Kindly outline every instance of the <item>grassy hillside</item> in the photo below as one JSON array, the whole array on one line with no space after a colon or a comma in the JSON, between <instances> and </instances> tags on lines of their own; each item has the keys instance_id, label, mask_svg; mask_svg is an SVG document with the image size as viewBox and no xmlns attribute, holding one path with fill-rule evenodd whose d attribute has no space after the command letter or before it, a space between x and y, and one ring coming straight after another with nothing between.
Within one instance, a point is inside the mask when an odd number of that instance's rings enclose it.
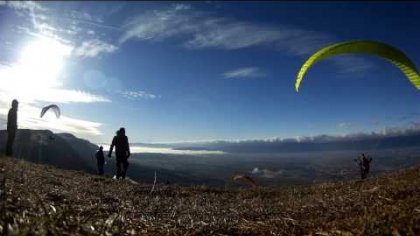
<instances>
[{"instance_id":1,"label":"grassy hillside","mask_svg":"<svg viewBox=\"0 0 420 236\"><path fill-rule=\"evenodd\" d=\"M151 185L133 184L127 181L119 181L78 172L58 169L48 166L0 157L0 232L15 235L31 233L35 234L94 235L130 234L167 235L200 235L204 234L221 235L403 235L420 235L420 168L418 167L386 176L369 179L363 182L357 181L326 183L307 187L273 188L226 190L203 187L181 187L174 185L157 185L151 194Z\"/></svg>"}]
</instances>

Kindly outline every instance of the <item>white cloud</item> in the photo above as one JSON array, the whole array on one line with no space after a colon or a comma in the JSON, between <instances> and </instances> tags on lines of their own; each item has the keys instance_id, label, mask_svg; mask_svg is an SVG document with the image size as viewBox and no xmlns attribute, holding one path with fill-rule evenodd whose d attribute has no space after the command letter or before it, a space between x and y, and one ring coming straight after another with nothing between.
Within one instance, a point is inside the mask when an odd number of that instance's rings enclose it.
<instances>
[{"instance_id":1,"label":"white cloud","mask_svg":"<svg viewBox=\"0 0 420 236\"><path fill-rule=\"evenodd\" d=\"M15 98L21 101L28 102L28 103L39 102L65 103L88 103L107 102L111 102L111 100L105 97L98 95L92 94L88 92L77 90L64 89L52 88L39 90L35 89L27 88L25 89L23 88L18 91L12 91L8 90L0 89L1 94L0 96L0 100L10 101Z\"/></svg>"},{"instance_id":2,"label":"white cloud","mask_svg":"<svg viewBox=\"0 0 420 236\"><path fill-rule=\"evenodd\" d=\"M71 50L60 43L51 39L40 39L40 41L35 41L30 44L22 52L21 58L15 63L6 66L0 64L0 114L6 115L12 99L18 99L20 104L19 113L19 123L21 128L46 128L57 131L73 132L79 134L96 135L100 134L99 128L100 123L71 118L64 115L59 120L53 119L40 119L39 115L41 108L36 105L40 102L57 103L84 103L111 102L108 98L81 91L61 88L60 77L63 74L61 68L64 63L65 57L69 55ZM42 61L37 57L42 54Z\"/></svg>"},{"instance_id":3,"label":"white cloud","mask_svg":"<svg viewBox=\"0 0 420 236\"><path fill-rule=\"evenodd\" d=\"M219 17L208 13L199 11L186 4L174 4L165 10L150 10L132 18L123 28L107 25L100 12L105 11L64 11L62 15L53 17L45 13L48 9L35 2L18 2L14 3L4 2L3 5L7 4L17 9L31 9L30 13L35 30L45 35L52 36L59 34L71 37L77 36L83 40L73 54L82 57L95 57L105 53L111 53L119 49L117 45L107 42L97 37L102 36L94 28L101 28L105 30L124 31L119 40L120 44L132 39L154 41L173 39L181 40L181 44L190 49L216 48L228 50L233 50L257 46L262 46L282 52L294 55L308 55L317 49L330 43L337 41L334 36L325 33L308 30L292 26L281 25L273 26L244 21L239 21L232 18ZM342 73L358 73L372 69L372 63L359 57L346 56L331 59ZM69 23L67 28L55 27L54 24L61 25ZM66 23L62 20L71 21Z\"/></svg>"},{"instance_id":4,"label":"white cloud","mask_svg":"<svg viewBox=\"0 0 420 236\"><path fill-rule=\"evenodd\" d=\"M103 24L102 11L96 12L96 8L92 10L95 14L90 12L64 9L48 8L44 5L34 2L26 2L13 1L9 2L0 2L0 5L4 5L17 10L18 14L22 17L22 23L13 27L19 29L25 29L19 31L34 36L40 36L52 38L63 42L67 41L63 38L72 39L65 43L72 45L79 45L75 51L74 55L82 57L95 57L103 53L111 53L118 49L118 47L101 39L105 34L96 33L96 28L118 30L120 28ZM107 7L102 10L109 9Z\"/></svg>"},{"instance_id":5,"label":"white cloud","mask_svg":"<svg viewBox=\"0 0 420 236\"><path fill-rule=\"evenodd\" d=\"M271 43L278 39L281 35L277 32L269 29L260 28L246 23L224 23L225 20L214 21L201 31L196 33L191 40L189 40L184 44L188 47L193 48L206 48L211 47L229 49L235 49L264 44Z\"/></svg>"},{"instance_id":6,"label":"white cloud","mask_svg":"<svg viewBox=\"0 0 420 236\"><path fill-rule=\"evenodd\" d=\"M10 106L10 101L15 98L19 100L19 128L49 129L55 132L71 132L86 137L95 136L101 134L101 123L79 119L70 116L64 111L59 120L54 117L48 118L48 114L41 119L39 117L41 106L50 103L57 103L60 107L67 103L87 103L112 102L109 98L88 92L75 89L63 88L62 77L65 72L67 59L72 56L87 57L94 57L117 50L116 46L101 39L106 33L99 31L96 27L103 29L116 29L101 23L103 19L97 18L94 14L84 13L73 15L66 9L49 8L45 5L35 2L26 2L12 1L8 2L0 1L0 6L8 6L19 17L18 24L9 26L6 41L14 43L9 46L16 48L17 60L6 64L0 64L0 120L4 120ZM17 45L16 37L30 39L26 46ZM81 46L76 49L74 45ZM43 59L38 59L41 54Z\"/></svg>"},{"instance_id":7,"label":"white cloud","mask_svg":"<svg viewBox=\"0 0 420 236\"><path fill-rule=\"evenodd\" d=\"M332 41L331 36L324 34L304 30L296 28L282 26L278 27L266 26L245 22L230 21L225 19L216 19L212 20L207 20L207 23L196 27L201 29L194 34L192 39L188 40L185 44L188 48L220 48L230 50L244 48L254 46L264 46L268 47L291 54L298 55L308 54L321 46L325 45Z\"/></svg>"},{"instance_id":8,"label":"white cloud","mask_svg":"<svg viewBox=\"0 0 420 236\"><path fill-rule=\"evenodd\" d=\"M195 24L191 21L195 18L189 15L183 15L178 12L183 12L189 10L182 7L175 7L165 11L149 11L134 18L130 20L126 26L126 30L120 39L121 44L122 43L130 39L136 38L142 40L162 40L171 37L177 36L180 34L187 33L193 31L195 26L189 24Z\"/></svg>"},{"instance_id":9,"label":"white cloud","mask_svg":"<svg viewBox=\"0 0 420 236\"><path fill-rule=\"evenodd\" d=\"M131 19L125 27L125 32L120 39L120 44L132 39L152 41L160 41L168 39L175 39L182 40L185 47L191 49L214 48L229 50L233 50L250 47L259 46L264 46L288 54L302 56L307 56L322 47L337 41L335 36L325 33L303 29L298 27L282 25L274 26L259 24L221 17L213 16L207 13L196 11L189 6L183 7L177 5L165 10L161 10L149 11ZM333 58L334 62L341 72L361 72L372 68L372 63L359 57L345 56L348 58Z\"/></svg>"},{"instance_id":10,"label":"white cloud","mask_svg":"<svg viewBox=\"0 0 420 236\"><path fill-rule=\"evenodd\" d=\"M214 150L179 150L170 148L152 147L146 147L141 145L139 146L134 145L130 147L130 152L133 153L158 153L167 154L188 155L206 155L211 154L215 155L220 154L225 154L225 152ZM109 150L109 144L102 144L105 150Z\"/></svg>"},{"instance_id":11,"label":"white cloud","mask_svg":"<svg viewBox=\"0 0 420 236\"><path fill-rule=\"evenodd\" d=\"M254 67L247 67L245 68L241 68L230 71L224 73L224 77L227 78L254 78L263 77L264 75L258 68Z\"/></svg>"},{"instance_id":12,"label":"white cloud","mask_svg":"<svg viewBox=\"0 0 420 236\"><path fill-rule=\"evenodd\" d=\"M0 1L0 6L3 5L5 5L14 9L19 10L27 10L31 11L36 10L44 11L46 9L37 2L31 1Z\"/></svg>"},{"instance_id":13,"label":"white cloud","mask_svg":"<svg viewBox=\"0 0 420 236\"><path fill-rule=\"evenodd\" d=\"M346 129L351 127L351 124L347 122L342 122L337 125L339 129L340 128Z\"/></svg>"},{"instance_id":14,"label":"white cloud","mask_svg":"<svg viewBox=\"0 0 420 236\"><path fill-rule=\"evenodd\" d=\"M131 20L127 25L127 29L119 41L122 42L135 38L141 40L161 40L169 38L184 37L185 40L184 45L189 48L219 48L231 50L254 46L273 46L280 50L285 50L292 53L297 54L307 53L324 44L332 41L332 37L326 34L301 29L294 27L288 27L284 26L278 27L267 26L248 22L243 22L225 18L212 16L206 13L193 11L191 7L181 7L178 5L167 10L157 11L149 11Z\"/></svg>"},{"instance_id":15,"label":"white cloud","mask_svg":"<svg viewBox=\"0 0 420 236\"><path fill-rule=\"evenodd\" d=\"M37 22L34 26L34 27L38 32L42 32L44 34L49 34L53 35L59 31L60 30L56 28L50 24L45 22Z\"/></svg>"},{"instance_id":16,"label":"white cloud","mask_svg":"<svg viewBox=\"0 0 420 236\"><path fill-rule=\"evenodd\" d=\"M156 99L158 96L154 94L143 91L121 91L123 92L119 92L125 97L131 99L139 99L137 98L146 99Z\"/></svg>"},{"instance_id":17,"label":"white cloud","mask_svg":"<svg viewBox=\"0 0 420 236\"><path fill-rule=\"evenodd\" d=\"M82 45L74 50L74 55L82 57L95 57L102 53L109 53L113 52L119 48L116 46L103 41L98 39L93 39L95 40L86 41L82 43Z\"/></svg>"},{"instance_id":18,"label":"white cloud","mask_svg":"<svg viewBox=\"0 0 420 236\"><path fill-rule=\"evenodd\" d=\"M106 24L105 19L109 16L120 10L125 5L123 4L116 7L114 3L112 7L108 7L105 5L99 5L95 8L89 9L89 12L83 11L78 11L72 10L63 12L63 15L55 18L56 19L66 20L71 22L72 24L79 25L88 26L98 28L105 30L109 30L118 31L121 29L120 28L112 25Z\"/></svg>"},{"instance_id":19,"label":"white cloud","mask_svg":"<svg viewBox=\"0 0 420 236\"><path fill-rule=\"evenodd\" d=\"M331 58L340 70L340 72L345 73L353 73L355 74L360 73L371 70L373 67L374 69L374 64L364 58L357 56L350 55L346 55L344 56L340 56Z\"/></svg>"},{"instance_id":20,"label":"white cloud","mask_svg":"<svg viewBox=\"0 0 420 236\"><path fill-rule=\"evenodd\" d=\"M97 16L93 16L93 15L89 13L84 11L79 11L73 10L70 12L70 16L73 18L78 20L91 21L99 23L102 23L103 21L103 19L101 17Z\"/></svg>"},{"instance_id":21,"label":"white cloud","mask_svg":"<svg viewBox=\"0 0 420 236\"><path fill-rule=\"evenodd\" d=\"M107 102L111 102L111 100L105 97L98 95L93 94L83 91L79 90L59 89L52 89L46 91L42 94L38 94L35 99L41 101L45 101L63 103L86 103Z\"/></svg>"},{"instance_id":22,"label":"white cloud","mask_svg":"<svg viewBox=\"0 0 420 236\"><path fill-rule=\"evenodd\" d=\"M283 170L273 171L272 171L268 169L260 169L257 167L256 167L250 172L253 174L257 175L261 175L261 177L268 178L274 178L278 176L283 174Z\"/></svg>"},{"instance_id":23,"label":"white cloud","mask_svg":"<svg viewBox=\"0 0 420 236\"><path fill-rule=\"evenodd\" d=\"M393 127L383 128L376 132L375 135L386 136L403 136L407 135L416 134L420 132L420 123L413 122L410 124L405 126L397 127Z\"/></svg>"},{"instance_id":24,"label":"white cloud","mask_svg":"<svg viewBox=\"0 0 420 236\"><path fill-rule=\"evenodd\" d=\"M38 101L67 103L74 102L90 103L97 102L111 102L108 98L82 91L61 88L60 77L62 73L61 67L66 53L70 53L67 49L62 47L58 42L42 41L28 46L27 53L22 53L22 59L17 63L6 66L0 64L0 100L10 100L14 98L30 103ZM44 56L42 62L39 62L39 58L31 56L33 54L38 55L41 50ZM43 51L46 46L45 43L48 43L48 46L51 51L47 52Z\"/></svg>"},{"instance_id":25,"label":"white cloud","mask_svg":"<svg viewBox=\"0 0 420 236\"><path fill-rule=\"evenodd\" d=\"M186 10L191 9L191 6L186 4L176 4L175 6L175 10Z\"/></svg>"},{"instance_id":26,"label":"white cloud","mask_svg":"<svg viewBox=\"0 0 420 236\"><path fill-rule=\"evenodd\" d=\"M45 114L43 118L40 118L41 107L36 106L30 103L19 101L18 118L18 124L20 129L24 128L33 129L47 129L51 130L55 132L69 132L84 136L88 135L92 135L96 136L101 134L100 129L102 124L100 123L77 119L69 117L65 115L65 111L62 111L63 113L59 119L56 118L54 114L50 113ZM8 110L10 106L9 101L0 100L0 119L5 121L7 114Z\"/></svg>"}]
</instances>

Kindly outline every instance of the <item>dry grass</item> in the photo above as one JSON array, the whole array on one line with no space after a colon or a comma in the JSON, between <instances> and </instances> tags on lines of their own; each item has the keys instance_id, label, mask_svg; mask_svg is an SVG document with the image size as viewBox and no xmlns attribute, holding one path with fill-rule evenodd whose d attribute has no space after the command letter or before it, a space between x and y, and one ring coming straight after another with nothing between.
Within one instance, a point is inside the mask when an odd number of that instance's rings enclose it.
<instances>
[{"instance_id":1,"label":"dry grass","mask_svg":"<svg viewBox=\"0 0 420 236\"><path fill-rule=\"evenodd\" d=\"M269 188L234 190L223 190L199 186L192 188L157 184L151 194L151 185L138 185L123 181L89 175L81 172L60 170L52 167L4 158L0 159L0 213L0 232L14 235L31 234L44 235L48 234L73 235L142 235L282 235L420 235L420 167L386 176L367 180L363 182L357 181L328 183L304 187L282 189L278 188Z\"/></svg>"}]
</instances>

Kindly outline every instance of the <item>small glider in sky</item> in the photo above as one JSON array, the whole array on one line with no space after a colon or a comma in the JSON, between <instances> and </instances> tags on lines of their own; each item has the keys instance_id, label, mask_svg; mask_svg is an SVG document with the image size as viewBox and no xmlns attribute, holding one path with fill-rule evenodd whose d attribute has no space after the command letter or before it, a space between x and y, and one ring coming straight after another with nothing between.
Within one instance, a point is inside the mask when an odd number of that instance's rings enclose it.
<instances>
[{"instance_id":1,"label":"small glider in sky","mask_svg":"<svg viewBox=\"0 0 420 236\"><path fill-rule=\"evenodd\" d=\"M46 106L42 108L40 116L42 118L47 111L51 109L55 114L57 118L59 118L61 114L60 108L56 105L55 104L51 104L51 105Z\"/></svg>"}]
</instances>

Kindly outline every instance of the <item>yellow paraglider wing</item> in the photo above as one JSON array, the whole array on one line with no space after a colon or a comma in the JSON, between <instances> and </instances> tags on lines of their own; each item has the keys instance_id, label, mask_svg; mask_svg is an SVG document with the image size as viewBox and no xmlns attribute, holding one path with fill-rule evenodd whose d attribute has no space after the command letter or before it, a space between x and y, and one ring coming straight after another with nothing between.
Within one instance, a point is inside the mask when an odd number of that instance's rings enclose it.
<instances>
[{"instance_id":1,"label":"yellow paraglider wing","mask_svg":"<svg viewBox=\"0 0 420 236\"><path fill-rule=\"evenodd\" d=\"M397 49L387 44L382 43L374 41L364 40L362 41L352 41L339 43L332 45L326 47L321 49L308 58L301 68L298 74L295 86L296 91L298 92L301 82L308 69L316 63L324 58L331 57L336 55L352 53L362 53L376 55L385 58L399 68L416 88L420 90L420 76L418 71L414 64L404 53Z\"/></svg>"}]
</instances>

